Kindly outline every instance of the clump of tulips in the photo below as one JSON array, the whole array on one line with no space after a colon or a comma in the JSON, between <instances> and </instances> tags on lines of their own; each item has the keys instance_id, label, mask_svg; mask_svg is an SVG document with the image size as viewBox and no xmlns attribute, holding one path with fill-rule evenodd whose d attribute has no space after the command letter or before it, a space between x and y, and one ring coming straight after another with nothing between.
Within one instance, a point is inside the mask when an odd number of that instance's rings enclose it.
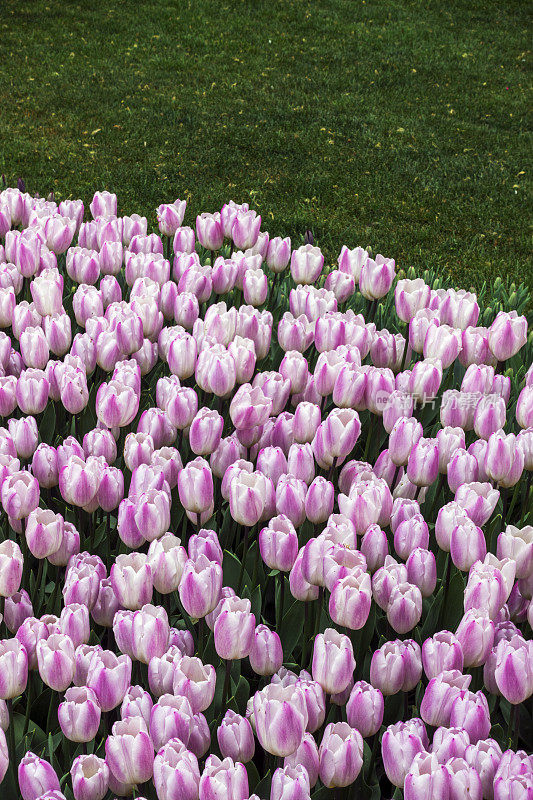
<instances>
[{"instance_id":1,"label":"clump of tulips","mask_svg":"<svg viewBox=\"0 0 533 800\"><path fill-rule=\"evenodd\" d=\"M11 187L0 193L0 500L0 782L4 797L28 800L97 800L130 796L155 800L289 800L400 797L410 800L497 800L533 797L533 759L528 754L533 686L533 342L527 331L525 287L507 289L499 279L481 294L446 288L430 273L397 272L394 259L343 246L336 268L329 267L309 234L300 246L261 230L261 217L244 203L197 216L195 228L183 225L187 203L179 200L156 209L159 232L151 232L144 216L119 216L116 195L97 191L86 216L82 200L47 201Z\"/></svg>"}]
</instances>

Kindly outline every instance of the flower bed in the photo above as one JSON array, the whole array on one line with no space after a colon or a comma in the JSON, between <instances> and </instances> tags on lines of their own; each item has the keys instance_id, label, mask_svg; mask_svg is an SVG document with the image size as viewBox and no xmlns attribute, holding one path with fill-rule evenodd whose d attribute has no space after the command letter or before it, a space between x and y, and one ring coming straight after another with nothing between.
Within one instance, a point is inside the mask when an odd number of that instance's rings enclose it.
<instances>
[{"instance_id":1,"label":"flower bed","mask_svg":"<svg viewBox=\"0 0 533 800\"><path fill-rule=\"evenodd\" d=\"M258 214L231 202L218 213L197 216L195 230L184 225L185 201L159 206L159 233L149 233L146 217L117 215L117 197L97 191L86 222L82 200L57 203L8 188L0 193L0 395L1 534L0 543L0 783L8 798L98 800L131 795L162 800L301 800L332 797L392 797L439 799L529 797L533 790L533 762L521 748L531 744L533 584L533 367L526 320L527 290L496 282L481 306L471 292L442 288L434 275L397 274L394 259L343 246L336 268L327 268L309 233L301 247L262 231Z\"/></svg>"}]
</instances>

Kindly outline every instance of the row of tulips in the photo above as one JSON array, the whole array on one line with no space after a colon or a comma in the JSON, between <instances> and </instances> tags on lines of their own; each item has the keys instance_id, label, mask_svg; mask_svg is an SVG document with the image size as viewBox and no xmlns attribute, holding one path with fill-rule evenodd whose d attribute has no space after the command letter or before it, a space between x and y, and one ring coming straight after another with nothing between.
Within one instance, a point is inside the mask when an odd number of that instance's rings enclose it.
<instances>
[{"instance_id":1,"label":"row of tulips","mask_svg":"<svg viewBox=\"0 0 533 800\"><path fill-rule=\"evenodd\" d=\"M261 230L261 217L245 204L228 203L218 213L198 215L195 228L184 226L185 200L157 208L158 234L141 215L119 216L116 195L97 191L87 216L82 201L34 198L20 187L0 191L0 449L0 784L9 796L30 800L96 800L132 796L149 800L306 800L337 796L434 800L533 798L533 760L527 753L533 689L533 368L526 316L527 291L496 280L482 312L474 292L441 288L439 278L397 272L395 260L345 246L331 269L309 231L300 246Z\"/></svg>"}]
</instances>

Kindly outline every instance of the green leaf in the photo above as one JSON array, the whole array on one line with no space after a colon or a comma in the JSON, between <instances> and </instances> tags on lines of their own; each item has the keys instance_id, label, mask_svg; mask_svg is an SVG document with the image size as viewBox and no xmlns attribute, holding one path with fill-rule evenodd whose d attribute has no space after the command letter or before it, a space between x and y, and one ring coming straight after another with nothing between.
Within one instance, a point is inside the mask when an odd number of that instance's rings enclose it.
<instances>
[{"instance_id":1,"label":"green leaf","mask_svg":"<svg viewBox=\"0 0 533 800\"><path fill-rule=\"evenodd\" d=\"M42 442L52 445L54 440L56 421L55 407L53 402L48 402L48 403L43 413L39 423L39 433Z\"/></svg>"},{"instance_id":2,"label":"green leaf","mask_svg":"<svg viewBox=\"0 0 533 800\"><path fill-rule=\"evenodd\" d=\"M457 569L450 581L443 621L443 629L454 631L463 615L464 593L464 580L462 575Z\"/></svg>"},{"instance_id":3,"label":"green leaf","mask_svg":"<svg viewBox=\"0 0 533 800\"><path fill-rule=\"evenodd\" d=\"M278 633L282 641L285 661L289 658L300 639L303 633L304 615L304 604L296 600L284 615L281 624L281 629ZM286 593L285 602L289 599Z\"/></svg>"}]
</instances>

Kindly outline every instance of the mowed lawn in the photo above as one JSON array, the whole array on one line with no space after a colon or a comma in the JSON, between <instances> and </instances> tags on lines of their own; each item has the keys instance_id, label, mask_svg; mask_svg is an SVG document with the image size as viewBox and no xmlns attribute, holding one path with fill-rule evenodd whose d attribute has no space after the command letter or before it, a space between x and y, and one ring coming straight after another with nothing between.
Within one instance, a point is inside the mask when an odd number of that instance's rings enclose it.
<instances>
[{"instance_id":1,"label":"mowed lawn","mask_svg":"<svg viewBox=\"0 0 533 800\"><path fill-rule=\"evenodd\" d=\"M6 0L0 15L0 169L11 183L23 176L29 191L90 200L95 188L116 191L121 212L144 212L153 224L156 205L179 197L188 199L186 223L193 224L199 210L215 210L230 198L254 204L271 234L291 234L296 242L309 227L333 264L342 244L371 246L406 267L439 269L454 285L479 288L499 275L510 280L531 282L530 241L526 223L531 139L528 133L529 12L524 0L258 0L131 0L71 2L67 0Z\"/></svg>"}]
</instances>

